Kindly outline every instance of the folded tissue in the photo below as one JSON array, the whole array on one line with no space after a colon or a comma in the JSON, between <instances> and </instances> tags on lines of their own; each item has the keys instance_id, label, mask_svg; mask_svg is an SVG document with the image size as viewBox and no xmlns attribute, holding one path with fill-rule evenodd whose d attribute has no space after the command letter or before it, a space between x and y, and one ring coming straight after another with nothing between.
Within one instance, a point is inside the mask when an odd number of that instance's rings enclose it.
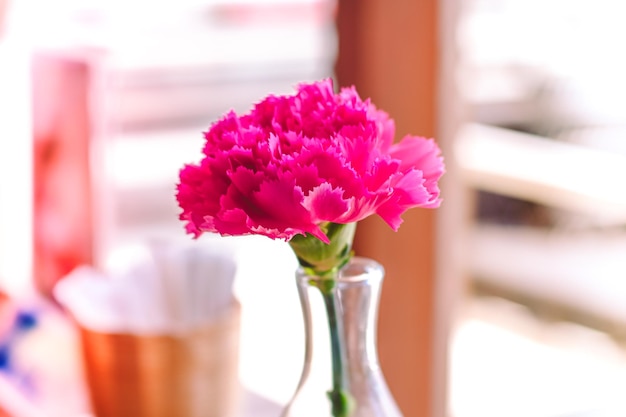
<instances>
[{"instance_id":1,"label":"folded tissue","mask_svg":"<svg viewBox=\"0 0 626 417\"><path fill-rule=\"evenodd\" d=\"M104 333L126 333L150 335L165 334L181 334L210 324L219 320L238 306L232 290L237 268L233 249L217 238L197 241L153 241L123 246L112 253L101 270L87 265L76 268L56 285L54 292L57 301L67 309L81 327Z\"/></svg>"}]
</instances>

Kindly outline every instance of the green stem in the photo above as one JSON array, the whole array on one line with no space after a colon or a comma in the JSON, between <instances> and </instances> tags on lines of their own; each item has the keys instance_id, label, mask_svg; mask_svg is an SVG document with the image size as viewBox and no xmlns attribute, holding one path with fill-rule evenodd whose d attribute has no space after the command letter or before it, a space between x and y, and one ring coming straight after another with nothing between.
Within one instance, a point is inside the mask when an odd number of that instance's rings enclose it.
<instances>
[{"instance_id":1,"label":"green stem","mask_svg":"<svg viewBox=\"0 0 626 417\"><path fill-rule=\"evenodd\" d=\"M351 248L356 226L356 223L343 224L328 222L319 225L329 239L328 245L310 234L293 236L289 243L305 273L311 277L310 284L316 286L322 293L326 309L331 343L333 384L332 389L327 394L331 402L332 417L349 417L355 407L354 402L347 389L343 366L343 350L340 328L336 306L336 286L339 272L349 261L353 254Z\"/></svg>"},{"instance_id":2,"label":"green stem","mask_svg":"<svg viewBox=\"0 0 626 417\"><path fill-rule=\"evenodd\" d=\"M332 390L328 392L328 396L331 402L331 408L333 417L348 417L351 412L351 400L345 383L341 342L339 331L339 326L335 300L335 292L331 289L325 292L322 288L323 297L327 313L330 337L332 361Z\"/></svg>"}]
</instances>

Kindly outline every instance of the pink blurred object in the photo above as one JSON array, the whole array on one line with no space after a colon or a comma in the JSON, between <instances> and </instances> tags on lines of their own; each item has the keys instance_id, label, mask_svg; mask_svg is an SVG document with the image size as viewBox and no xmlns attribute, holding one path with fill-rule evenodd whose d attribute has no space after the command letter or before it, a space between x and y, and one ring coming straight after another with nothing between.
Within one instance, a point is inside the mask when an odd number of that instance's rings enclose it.
<instances>
[{"instance_id":1,"label":"pink blurred object","mask_svg":"<svg viewBox=\"0 0 626 417\"><path fill-rule=\"evenodd\" d=\"M53 54L35 54L33 61L34 202L33 225L34 264L33 269L36 290L48 296L56 282L80 264L90 264L92 260L92 225L89 159L90 126L89 103L89 86L90 76L89 65L83 60Z\"/></svg>"},{"instance_id":2,"label":"pink blurred object","mask_svg":"<svg viewBox=\"0 0 626 417\"><path fill-rule=\"evenodd\" d=\"M5 28L6 17L8 9L8 0L0 0L0 39L1 39L4 32Z\"/></svg>"}]
</instances>

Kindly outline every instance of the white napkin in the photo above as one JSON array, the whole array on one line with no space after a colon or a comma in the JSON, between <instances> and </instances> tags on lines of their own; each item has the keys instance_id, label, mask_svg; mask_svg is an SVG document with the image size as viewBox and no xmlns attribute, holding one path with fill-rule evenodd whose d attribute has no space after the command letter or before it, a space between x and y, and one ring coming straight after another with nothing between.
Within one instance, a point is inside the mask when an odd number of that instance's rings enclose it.
<instances>
[{"instance_id":1,"label":"white napkin","mask_svg":"<svg viewBox=\"0 0 626 417\"><path fill-rule=\"evenodd\" d=\"M54 294L57 300L67 308L81 326L96 331L108 333L159 334L174 334L187 331L211 322L228 312L234 302L233 285L237 268L233 249L218 237L195 241L154 241L125 246L114 252L101 271L89 266L81 266L62 279L55 287Z\"/></svg>"}]
</instances>

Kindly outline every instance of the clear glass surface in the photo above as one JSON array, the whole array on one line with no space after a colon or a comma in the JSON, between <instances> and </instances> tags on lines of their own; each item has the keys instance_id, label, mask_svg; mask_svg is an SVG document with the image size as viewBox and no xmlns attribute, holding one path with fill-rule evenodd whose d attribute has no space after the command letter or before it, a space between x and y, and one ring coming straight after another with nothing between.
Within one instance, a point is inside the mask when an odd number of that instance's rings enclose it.
<instances>
[{"instance_id":1,"label":"clear glass surface","mask_svg":"<svg viewBox=\"0 0 626 417\"><path fill-rule=\"evenodd\" d=\"M403 417L389 390L379 365L376 346L376 328L379 299L384 270L381 265L370 259L355 257L342 269L333 288L335 308L337 312L337 325L341 350L341 365L344 383L352 403L351 412L345 417ZM322 293L315 283L320 278L307 275L300 268L295 274L302 307L306 337L304 366L300 382L295 394L281 417L339 417L332 414L330 401L327 394L331 390L333 377L332 359L327 310Z\"/></svg>"}]
</instances>

